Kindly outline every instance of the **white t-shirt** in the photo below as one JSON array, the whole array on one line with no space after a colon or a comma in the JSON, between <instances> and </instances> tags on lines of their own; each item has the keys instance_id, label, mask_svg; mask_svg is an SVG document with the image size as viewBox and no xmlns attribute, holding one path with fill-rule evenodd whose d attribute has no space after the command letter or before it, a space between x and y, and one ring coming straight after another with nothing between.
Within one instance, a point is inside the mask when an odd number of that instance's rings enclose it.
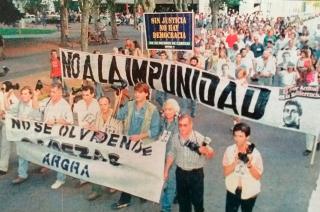
<instances>
[{"instance_id":1,"label":"white t-shirt","mask_svg":"<svg viewBox=\"0 0 320 212\"><path fill-rule=\"evenodd\" d=\"M283 87L291 86L296 85L297 81L298 78L299 80L299 74L296 72L281 71L279 72L280 80L280 86Z\"/></svg>"},{"instance_id":2,"label":"white t-shirt","mask_svg":"<svg viewBox=\"0 0 320 212\"><path fill-rule=\"evenodd\" d=\"M73 108L74 113L76 113L78 117L78 125L82 127L83 127L88 124L91 124L96 122L97 116L100 110L99 104L98 103L96 99L93 99L91 103L90 103L88 107L83 99L77 102L74 106L74 110Z\"/></svg>"},{"instance_id":3,"label":"white t-shirt","mask_svg":"<svg viewBox=\"0 0 320 212\"><path fill-rule=\"evenodd\" d=\"M241 186L242 188L241 199L248 199L260 193L261 189L261 185L260 180L256 180L250 173L250 171L247 166L242 161L236 166L234 171L225 178L225 182L227 190L235 195L236 187ZM223 166L227 166L233 163L238 154L236 143L226 148L223 158ZM263 163L261 155L259 151L255 147L252 153L252 164L258 171L261 175L263 172Z\"/></svg>"},{"instance_id":4,"label":"white t-shirt","mask_svg":"<svg viewBox=\"0 0 320 212\"><path fill-rule=\"evenodd\" d=\"M70 105L68 103L65 99L61 98L58 102L54 104L51 100L51 98L47 98L40 102L40 111L44 112L43 113L43 121L45 122L54 120L63 119L67 121L69 123L73 123L73 117Z\"/></svg>"}]
</instances>

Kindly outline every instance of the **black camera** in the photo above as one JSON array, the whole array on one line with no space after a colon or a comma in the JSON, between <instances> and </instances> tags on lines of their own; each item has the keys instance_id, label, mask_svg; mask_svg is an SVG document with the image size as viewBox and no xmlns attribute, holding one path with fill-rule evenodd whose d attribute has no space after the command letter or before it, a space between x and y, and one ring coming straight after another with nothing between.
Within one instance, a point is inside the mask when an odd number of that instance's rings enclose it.
<instances>
[{"instance_id":1,"label":"black camera","mask_svg":"<svg viewBox=\"0 0 320 212\"><path fill-rule=\"evenodd\" d=\"M120 90L122 90L127 87L127 82L125 80L121 79L119 80L120 84L113 84L112 83L111 88L114 89L118 94Z\"/></svg>"},{"instance_id":2,"label":"black camera","mask_svg":"<svg viewBox=\"0 0 320 212\"><path fill-rule=\"evenodd\" d=\"M5 81L1 84L5 85L5 89L3 86L1 89L2 90L5 92L7 92L11 90L11 89L16 90L20 89L19 88L19 84L18 83L14 84L10 81Z\"/></svg>"},{"instance_id":3,"label":"black camera","mask_svg":"<svg viewBox=\"0 0 320 212\"><path fill-rule=\"evenodd\" d=\"M185 143L184 145L190 149L190 150L195 152L199 154L200 156L201 154L199 150L200 146L199 144L188 139Z\"/></svg>"},{"instance_id":4,"label":"black camera","mask_svg":"<svg viewBox=\"0 0 320 212\"><path fill-rule=\"evenodd\" d=\"M35 90L41 90L43 88L43 84L41 80L38 80L35 87Z\"/></svg>"},{"instance_id":5,"label":"black camera","mask_svg":"<svg viewBox=\"0 0 320 212\"><path fill-rule=\"evenodd\" d=\"M246 151L246 153L243 153L239 152L238 155L239 160L243 161L245 164L248 163L249 160L248 155L249 153L250 155L253 151L255 147L255 144L251 143L248 147Z\"/></svg>"},{"instance_id":6,"label":"black camera","mask_svg":"<svg viewBox=\"0 0 320 212\"><path fill-rule=\"evenodd\" d=\"M77 88L72 87L71 91L72 89L72 95L76 95L78 93L82 91L82 86L78 88Z\"/></svg>"}]
</instances>

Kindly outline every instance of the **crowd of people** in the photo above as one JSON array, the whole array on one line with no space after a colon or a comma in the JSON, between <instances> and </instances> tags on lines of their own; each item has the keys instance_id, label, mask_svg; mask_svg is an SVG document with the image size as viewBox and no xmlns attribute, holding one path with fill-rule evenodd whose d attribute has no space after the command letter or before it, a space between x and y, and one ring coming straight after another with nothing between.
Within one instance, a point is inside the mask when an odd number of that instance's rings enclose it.
<instances>
[{"instance_id":1,"label":"crowd of people","mask_svg":"<svg viewBox=\"0 0 320 212\"><path fill-rule=\"evenodd\" d=\"M35 90L28 86L23 87L20 91L20 95L16 96L11 87L4 83L0 99L1 115L10 114L22 119L31 119L45 122L50 125L64 125L75 124L94 131L114 132L128 135L133 142L153 142L164 132L171 132L170 138L167 143L164 175L165 183L160 203L162 211L171 211L171 207L176 196L179 206L179 210L183 212L191 211L193 206L195 211L204 211L203 195L204 191L203 180L204 176L203 168L207 160L213 158L214 151L210 144L211 139L204 136L193 128L193 120L196 116L197 106L197 100L191 100L171 97L166 93L156 90L154 99L150 99L150 87L144 83L139 83L134 86L132 100L121 101L121 104L113 103L111 98L105 95L104 86L98 83L84 81L81 90L81 99L76 101L75 96L61 79L60 62L55 49L51 53L51 75L52 81L49 97L43 100L39 100L40 90ZM226 17L217 29L207 29L203 26L194 37L194 50L188 52L164 50L159 51L153 50L149 51L147 57L164 61L169 60L187 64L218 75L221 79L232 80L242 86L253 84L284 87L293 86L318 86L320 66L320 23L317 27L314 34L310 34L307 26L302 23L293 24L279 19L265 19L257 15L231 15ZM260 179L263 173L263 164L261 155L254 144L250 142L250 127L238 118L232 130L233 138L235 143L227 148L224 154L222 164L226 185L226 211L238 211L239 206L244 211L252 211L257 197L260 191ZM2 122L1 142L0 175L6 174L8 168L11 143L6 140L5 128ZM114 54L131 55L137 57L146 57L142 52L139 43L130 39L126 39L123 47L113 49ZM28 173L28 161L19 156L18 175L12 182L14 185L22 183L29 178ZM131 202L131 194L122 192L119 200L111 205L112 209L117 209L128 207ZM88 197L89 201L100 197L103 190L100 185L92 185L92 191ZM65 183L66 175L57 172L57 179L50 188L57 189ZM117 91L116 100L121 95L130 96L127 88ZM41 172L47 172L47 168L41 168ZM122 126L115 128L114 122ZM80 181L79 186L88 182ZM312 151L308 149L305 156ZM112 105L120 106L111 108Z\"/></svg>"}]
</instances>

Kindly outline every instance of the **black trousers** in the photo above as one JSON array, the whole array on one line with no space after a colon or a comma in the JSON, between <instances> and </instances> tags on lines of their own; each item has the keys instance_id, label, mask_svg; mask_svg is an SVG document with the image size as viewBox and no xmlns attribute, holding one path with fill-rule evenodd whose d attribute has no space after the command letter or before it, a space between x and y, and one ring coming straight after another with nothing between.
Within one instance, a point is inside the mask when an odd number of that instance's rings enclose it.
<instances>
[{"instance_id":1,"label":"black trousers","mask_svg":"<svg viewBox=\"0 0 320 212\"><path fill-rule=\"evenodd\" d=\"M228 191L227 190L226 199L226 212L237 212L240 206L241 206L241 211L244 212L252 212L257 196L250 198L251 199L242 200L239 195L234 194Z\"/></svg>"},{"instance_id":2,"label":"black trousers","mask_svg":"<svg viewBox=\"0 0 320 212\"><path fill-rule=\"evenodd\" d=\"M130 203L131 201L131 196L132 198L131 194L130 194L123 192L122 191L120 198L118 202L122 204L126 203Z\"/></svg>"},{"instance_id":3,"label":"black trousers","mask_svg":"<svg viewBox=\"0 0 320 212\"><path fill-rule=\"evenodd\" d=\"M180 212L191 212L192 210L192 204L195 212L203 212L204 210L203 204L204 182L203 184L204 177L203 168L191 170L192 171L186 171L178 167L177 166L176 173L177 196L178 197L179 209Z\"/></svg>"}]
</instances>

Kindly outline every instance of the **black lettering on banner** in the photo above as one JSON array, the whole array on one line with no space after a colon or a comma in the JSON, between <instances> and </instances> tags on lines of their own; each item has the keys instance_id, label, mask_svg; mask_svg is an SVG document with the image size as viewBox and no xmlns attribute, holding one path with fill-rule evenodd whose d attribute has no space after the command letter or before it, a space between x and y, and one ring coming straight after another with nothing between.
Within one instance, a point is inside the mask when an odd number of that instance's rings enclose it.
<instances>
[{"instance_id":1,"label":"black lettering on banner","mask_svg":"<svg viewBox=\"0 0 320 212\"><path fill-rule=\"evenodd\" d=\"M152 155L152 148L153 147L149 146L142 149L143 156L148 156Z\"/></svg>"},{"instance_id":2,"label":"black lettering on banner","mask_svg":"<svg viewBox=\"0 0 320 212\"><path fill-rule=\"evenodd\" d=\"M138 153L142 151L142 146L141 142L136 142L133 148L131 149L134 150L135 153ZM137 146L138 146L138 148L134 148Z\"/></svg>"},{"instance_id":3,"label":"black lettering on banner","mask_svg":"<svg viewBox=\"0 0 320 212\"><path fill-rule=\"evenodd\" d=\"M103 69L102 65L103 59L103 55L98 55L98 72L99 82L102 83L108 83L108 80L103 78L103 72L102 67Z\"/></svg>"},{"instance_id":4,"label":"black lettering on banner","mask_svg":"<svg viewBox=\"0 0 320 212\"><path fill-rule=\"evenodd\" d=\"M81 176L85 175L89 178L90 177L89 174L88 169L88 165L85 165L81 172L80 176L81 174Z\"/></svg>"},{"instance_id":5,"label":"black lettering on banner","mask_svg":"<svg viewBox=\"0 0 320 212\"><path fill-rule=\"evenodd\" d=\"M168 70L168 65L164 64L163 66L162 64L162 73L161 80L163 91L168 92L166 93L170 93L174 95L175 95L175 71L172 71ZM169 85L168 82L168 74L169 76Z\"/></svg>"},{"instance_id":6,"label":"black lettering on banner","mask_svg":"<svg viewBox=\"0 0 320 212\"><path fill-rule=\"evenodd\" d=\"M183 66L177 66L177 72L176 70L177 78L176 82L177 84L176 91L176 95L182 98L184 98L184 96L182 93L182 89L185 96L187 98L191 98L190 82L191 72L193 70L188 68L184 69L181 67ZM185 70L185 73L183 73L183 70Z\"/></svg>"},{"instance_id":7,"label":"black lettering on banner","mask_svg":"<svg viewBox=\"0 0 320 212\"><path fill-rule=\"evenodd\" d=\"M122 78L119 70L117 66L116 57L114 56L113 55L109 71L109 83L114 84L112 83L121 82Z\"/></svg>"},{"instance_id":8,"label":"black lettering on banner","mask_svg":"<svg viewBox=\"0 0 320 212\"><path fill-rule=\"evenodd\" d=\"M35 126L34 131L39 133L40 132L42 131L42 124L44 123L38 122L40 123L36 122L34 124Z\"/></svg>"},{"instance_id":9,"label":"black lettering on banner","mask_svg":"<svg viewBox=\"0 0 320 212\"><path fill-rule=\"evenodd\" d=\"M92 157L90 156L88 156L89 150L87 147L79 146L80 145L75 145L74 149L76 149L74 150L80 152L79 157L87 159L92 159Z\"/></svg>"},{"instance_id":10,"label":"black lettering on banner","mask_svg":"<svg viewBox=\"0 0 320 212\"><path fill-rule=\"evenodd\" d=\"M67 56L68 58L67 59L64 51L62 51L62 58L61 63L62 61L62 67L63 77L74 78L78 78L80 73L80 55L77 53L67 52L68 56ZM74 69L75 65L76 62L76 70Z\"/></svg>"},{"instance_id":11,"label":"black lettering on banner","mask_svg":"<svg viewBox=\"0 0 320 212\"><path fill-rule=\"evenodd\" d=\"M70 162L69 159L63 159L61 162L61 168L66 171L68 171Z\"/></svg>"},{"instance_id":12,"label":"black lettering on banner","mask_svg":"<svg viewBox=\"0 0 320 212\"><path fill-rule=\"evenodd\" d=\"M80 162L73 161L71 164L70 171L70 172L74 173L74 171L77 175L79 172Z\"/></svg>"},{"instance_id":13,"label":"black lettering on banner","mask_svg":"<svg viewBox=\"0 0 320 212\"><path fill-rule=\"evenodd\" d=\"M147 60L141 60L142 62L140 68L139 65L139 60L135 59L132 59L132 76L134 84L137 84L139 82L145 82L146 84L146 74L147 70L148 62Z\"/></svg>"},{"instance_id":14,"label":"black lettering on banner","mask_svg":"<svg viewBox=\"0 0 320 212\"><path fill-rule=\"evenodd\" d=\"M37 139L37 144L41 146L45 145L44 144L44 141L40 139Z\"/></svg>"},{"instance_id":15,"label":"black lettering on banner","mask_svg":"<svg viewBox=\"0 0 320 212\"><path fill-rule=\"evenodd\" d=\"M76 156L75 155L73 152L73 145L66 143L62 143L61 146L62 151L72 156Z\"/></svg>"},{"instance_id":16,"label":"black lettering on banner","mask_svg":"<svg viewBox=\"0 0 320 212\"><path fill-rule=\"evenodd\" d=\"M114 166L118 166L121 164L117 162L119 159L120 158L119 155L118 155L114 153L109 153L111 154L108 154L110 164Z\"/></svg>"},{"instance_id":17,"label":"black lettering on banner","mask_svg":"<svg viewBox=\"0 0 320 212\"><path fill-rule=\"evenodd\" d=\"M71 126L70 133L69 134L69 138L75 138L76 136L74 133L75 126Z\"/></svg>"},{"instance_id":18,"label":"black lettering on banner","mask_svg":"<svg viewBox=\"0 0 320 212\"><path fill-rule=\"evenodd\" d=\"M43 133L46 134L51 134L52 126L48 125L49 124L44 124L44 129Z\"/></svg>"},{"instance_id":19,"label":"black lettering on banner","mask_svg":"<svg viewBox=\"0 0 320 212\"><path fill-rule=\"evenodd\" d=\"M128 138L130 137L124 136L123 135L122 140L120 144L120 148L124 148L123 147L125 144L125 148L128 150L129 150L131 142L132 141Z\"/></svg>"},{"instance_id":20,"label":"black lettering on banner","mask_svg":"<svg viewBox=\"0 0 320 212\"><path fill-rule=\"evenodd\" d=\"M94 153L94 157L93 160L100 160L104 162L106 162L107 161L99 150L96 149Z\"/></svg>"},{"instance_id":21,"label":"black lettering on banner","mask_svg":"<svg viewBox=\"0 0 320 212\"><path fill-rule=\"evenodd\" d=\"M80 140L83 140L90 131L90 130L82 128L80 130Z\"/></svg>"},{"instance_id":22,"label":"black lettering on banner","mask_svg":"<svg viewBox=\"0 0 320 212\"><path fill-rule=\"evenodd\" d=\"M50 140L48 146L48 148L51 148L60 152L61 152L61 149L59 141L58 141L51 139Z\"/></svg>"},{"instance_id":23,"label":"black lettering on banner","mask_svg":"<svg viewBox=\"0 0 320 212\"><path fill-rule=\"evenodd\" d=\"M121 135L115 134L111 134L110 138L108 142L108 146L112 146L115 147L117 143L120 136Z\"/></svg>"},{"instance_id":24,"label":"black lettering on banner","mask_svg":"<svg viewBox=\"0 0 320 212\"><path fill-rule=\"evenodd\" d=\"M200 101L204 103L213 107L214 105L215 107L214 99L215 101L215 95L218 84L220 80L217 76L210 74L206 72L202 72L202 78L205 78L210 79L210 83L209 86L207 100L205 97L205 92L201 92L199 93L199 97ZM200 82L199 89L200 91L204 91L205 90L206 82L208 81L202 80Z\"/></svg>"},{"instance_id":25,"label":"black lettering on banner","mask_svg":"<svg viewBox=\"0 0 320 212\"><path fill-rule=\"evenodd\" d=\"M217 107L220 109L224 110L225 107L233 109L234 113L238 115L240 115L239 114L236 107L236 83L232 81L229 81L229 83L224 89L221 94L219 98ZM231 94L231 104L226 104L226 100L227 100L230 94Z\"/></svg>"},{"instance_id":26,"label":"black lettering on banner","mask_svg":"<svg viewBox=\"0 0 320 212\"><path fill-rule=\"evenodd\" d=\"M101 131L97 131L99 132L93 132L93 133L90 140L91 142L95 141L97 143L104 143L108 137L107 134Z\"/></svg>"},{"instance_id":27,"label":"black lettering on banner","mask_svg":"<svg viewBox=\"0 0 320 212\"><path fill-rule=\"evenodd\" d=\"M59 130L59 135L63 137L65 137L68 132L69 128L67 125L62 125Z\"/></svg>"},{"instance_id":28,"label":"black lettering on banner","mask_svg":"<svg viewBox=\"0 0 320 212\"><path fill-rule=\"evenodd\" d=\"M132 80L132 78L131 73L132 75L131 64L132 58L126 58L125 68L127 81L128 81L128 85L133 86L134 84Z\"/></svg>"},{"instance_id":29,"label":"black lettering on banner","mask_svg":"<svg viewBox=\"0 0 320 212\"><path fill-rule=\"evenodd\" d=\"M161 72L162 64L158 62L151 61L149 67L148 83L151 88L154 89L155 89L153 81L155 80L153 79L159 79L161 75Z\"/></svg>"},{"instance_id":30,"label":"black lettering on banner","mask_svg":"<svg viewBox=\"0 0 320 212\"><path fill-rule=\"evenodd\" d=\"M54 155L51 160L51 166L56 166L54 167L59 168L59 164L61 159L61 157L57 155Z\"/></svg>"},{"instance_id":31,"label":"black lettering on banner","mask_svg":"<svg viewBox=\"0 0 320 212\"><path fill-rule=\"evenodd\" d=\"M85 60L84 67L83 80L85 80L89 79L93 81L95 81L95 79L94 79L92 70L90 60L90 55L87 55Z\"/></svg>"},{"instance_id":32,"label":"black lettering on banner","mask_svg":"<svg viewBox=\"0 0 320 212\"><path fill-rule=\"evenodd\" d=\"M50 166L50 153L47 153L43 159L42 162L42 164L48 164L46 165Z\"/></svg>"},{"instance_id":33,"label":"black lettering on banner","mask_svg":"<svg viewBox=\"0 0 320 212\"><path fill-rule=\"evenodd\" d=\"M266 107L267 103L268 103L271 92L271 90L264 88L253 87L249 86L249 88L256 88L255 90L249 89L246 90L245 96L242 104L241 115L246 117L258 120L259 119L263 117ZM254 108L254 112L249 112L249 108L252 102L253 96L256 89L260 90L258 98Z\"/></svg>"},{"instance_id":34,"label":"black lettering on banner","mask_svg":"<svg viewBox=\"0 0 320 212\"><path fill-rule=\"evenodd\" d=\"M195 70L194 68L193 72L192 83L191 82L192 93L193 99L195 100L199 99L197 97L197 84L200 73L200 71L199 70ZM189 69L188 67L187 69Z\"/></svg>"},{"instance_id":35,"label":"black lettering on banner","mask_svg":"<svg viewBox=\"0 0 320 212\"><path fill-rule=\"evenodd\" d=\"M14 128L20 129L21 127L20 120L15 119L11 119L12 121L12 129L16 129Z\"/></svg>"},{"instance_id":36,"label":"black lettering on banner","mask_svg":"<svg viewBox=\"0 0 320 212\"><path fill-rule=\"evenodd\" d=\"M30 122L26 121L22 121L22 126L24 130L29 130L31 125Z\"/></svg>"},{"instance_id":37,"label":"black lettering on banner","mask_svg":"<svg viewBox=\"0 0 320 212\"><path fill-rule=\"evenodd\" d=\"M30 143L32 143L32 141L28 138L25 137L21 139L21 142Z\"/></svg>"}]
</instances>

